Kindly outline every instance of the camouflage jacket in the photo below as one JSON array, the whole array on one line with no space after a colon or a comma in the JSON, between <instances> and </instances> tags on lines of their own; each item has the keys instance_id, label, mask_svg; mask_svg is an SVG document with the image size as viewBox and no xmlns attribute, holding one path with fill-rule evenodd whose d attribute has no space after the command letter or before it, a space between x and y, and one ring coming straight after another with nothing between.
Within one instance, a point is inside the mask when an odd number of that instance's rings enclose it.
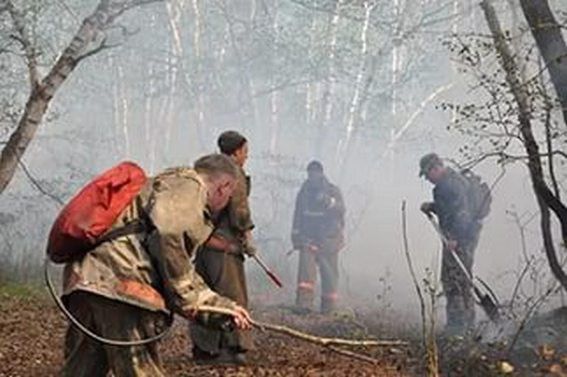
<instances>
[{"instance_id":1,"label":"camouflage jacket","mask_svg":"<svg viewBox=\"0 0 567 377\"><path fill-rule=\"evenodd\" d=\"M168 170L149 181L142 191L111 228L115 229L145 215L152 228L144 234L128 235L105 242L85 255L81 260L67 264L64 271L63 286L63 297L77 290L86 291L155 311L166 311L171 310L186 317L194 307L201 305L208 305L233 308L235 304L229 299L222 297L210 290L196 272L190 260L196 249L209 237L213 228L206 205L207 195L204 183L197 173L187 168L177 168Z\"/></svg>"},{"instance_id":2,"label":"camouflage jacket","mask_svg":"<svg viewBox=\"0 0 567 377\"><path fill-rule=\"evenodd\" d=\"M479 227L478 223L474 218L469 197L469 185L467 179L451 168L447 168L447 173L439 183L437 183L433 190L434 203L433 210L438 217L441 228L449 239L457 240L461 243L473 239Z\"/></svg>"},{"instance_id":3,"label":"camouflage jacket","mask_svg":"<svg viewBox=\"0 0 567 377\"><path fill-rule=\"evenodd\" d=\"M344 241L343 235L344 225L345 206L340 189L325 179L320 185L313 185L308 181L304 182L297 196L296 200L293 220L292 237L292 241L294 248L301 248L307 243L312 243L318 246L336 248L341 248Z\"/></svg>"}]
</instances>

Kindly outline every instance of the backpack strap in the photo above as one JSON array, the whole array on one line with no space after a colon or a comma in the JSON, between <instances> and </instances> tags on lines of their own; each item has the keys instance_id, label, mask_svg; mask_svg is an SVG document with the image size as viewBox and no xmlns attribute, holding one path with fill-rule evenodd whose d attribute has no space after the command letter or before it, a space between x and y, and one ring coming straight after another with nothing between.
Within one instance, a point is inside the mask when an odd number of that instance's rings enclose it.
<instances>
[{"instance_id":1,"label":"backpack strap","mask_svg":"<svg viewBox=\"0 0 567 377\"><path fill-rule=\"evenodd\" d=\"M103 243L117 239L121 237L144 233L148 233L155 228L149 216L149 213L154 205L155 200L153 194L150 197L146 206L142 208L141 212L139 217L127 223L123 226L109 231L98 239L94 247L98 247ZM141 199L139 196L134 200L141 201Z\"/></svg>"},{"instance_id":2,"label":"backpack strap","mask_svg":"<svg viewBox=\"0 0 567 377\"><path fill-rule=\"evenodd\" d=\"M99 246L103 243L117 239L121 237L142 233L144 233L148 227L146 225L144 220L140 219L136 219L132 221L119 228L114 229L108 232L98 239L97 240L95 246Z\"/></svg>"}]
</instances>

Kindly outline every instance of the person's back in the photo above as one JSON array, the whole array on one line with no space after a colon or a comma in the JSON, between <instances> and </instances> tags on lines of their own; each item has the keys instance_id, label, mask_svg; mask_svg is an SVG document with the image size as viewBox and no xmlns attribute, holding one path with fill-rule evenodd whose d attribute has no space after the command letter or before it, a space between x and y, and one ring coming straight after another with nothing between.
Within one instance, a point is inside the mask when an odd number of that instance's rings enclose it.
<instances>
[{"instance_id":1,"label":"person's back","mask_svg":"<svg viewBox=\"0 0 567 377\"><path fill-rule=\"evenodd\" d=\"M189 264L190 255L183 250L193 252L191 245L201 244L207 239L213 228L206 205L206 191L203 182L196 172L187 168L179 168L169 170L151 179L136 199L126 210L111 229L117 229L145 215L155 229L148 234L135 234L122 237L104 243L88 253L80 260L67 265L64 274L64 297L76 290L87 291L152 310L167 310L163 296L166 295L174 297L176 286L186 280L194 280L196 276L176 276L176 271L167 269L168 266ZM163 288L160 283L162 273L166 275L172 285ZM185 240L180 238L185 234L189 237ZM188 308L176 308L179 312ZM181 196L184 200L178 201Z\"/></svg>"},{"instance_id":2,"label":"person's back","mask_svg":"<svg viewBox=\"0 0 567 377\"><path fill-rule=\"evenodd\" d=\"M466 179L458 172L447 166L445 176L435 186L433 190L433 195L436 211L441 227L449 238L464 241L471 239L477 230L469 196L469 184Z\"/></svg>"}]
</instances>

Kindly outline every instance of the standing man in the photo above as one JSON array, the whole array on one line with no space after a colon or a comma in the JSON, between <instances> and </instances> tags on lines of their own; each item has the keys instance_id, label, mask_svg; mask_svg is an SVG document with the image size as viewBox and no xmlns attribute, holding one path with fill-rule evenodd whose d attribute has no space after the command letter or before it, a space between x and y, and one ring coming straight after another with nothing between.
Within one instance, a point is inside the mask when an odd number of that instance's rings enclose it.
<instances>
[{"instance_id":1,"label":"standing man","mask_svg":"<svg viewBox=\"0 0 567 377\"><path fill-rule=\"evenodd\" d=\"M196 161L194 169L184 168L170 169L151 179L110 229L119 229L139 219L145 223L145 232L119 236L102 243L79 259L66 264L63 279L63 299L70 312L86 327L105 338L134 341L149 338L162 331L165 315L170 311L190 319L195 319L198 306L206 305L231 309L237 326L243 329L249 327L249 315L244 308L210 290L193 268L190 259L197 247L206 241L214 228L210 218L225 207L235 187L238 171L230 159L218 154L203 157ZM141 346L121 347L104 345L89 338L71 324L65 338L65 365L62 372L63 376L81 377L106 376L110 370L114 376L165 376L160 363L156 342Z\"/></svg>"},{"instance_id":2,"label":"standing man","mask_svg":"<svg viewBox=\"0 0 567 377\"><path fill-rule=\"evenodd\" d=\"M345 208L342 196L339 188L329 182L324 173L322 164L318 161L311 161L307 167L308 178L303 184L296 199L291 239L294 248L300 251L296 305L298 313L307 313L313 310L314 290L317 277L317 267L318 265L321 277L321 313L329 313L335 309L338 296L338 254L344 245L344 222Z\"/></svg>"},{"instance_id":3,"label":"standing man","mask_svg":"<svg viewBox=\"0 0 567 377\"><path fill-rule=\"evenodd\" d=\"M226 209L214 220L217 227L208 242L197 253L195 263L197 272L201 275L212 290L235 301L245 309L248 304L248 299L244 263L244 255L253 256L256 250L252 242L251 232L254 227L251 217L248 199L250 191L250 179L244 171L244 166L248 157L248 143L246 138L236 131L225 131L219 137L217 143L221 153L231 158L238 167L238 176L234 192ZM191 338L193 343L193 356L197 362L209 364L246 364L246 358L245 353L253 348L253 341L250 332L234 331L224 331L220 329L213 329L191 322L190 327Z\"/></svg>"},{"instance_id":4,"label":"standing man","mask_svg":"<svg viewBox=\"0 0 567 377\"><path fill-rule=\"evenodd\" d=\"M438 217L440 227L447 242L444 242L442 264L441 280L446 299L446 315L447 319L446 330L448 334L462 334L474 326L475 316L474 299L471 285L464 273L459 267L451 253L455 252L471 275L474 259L474 253L478 243L481 226L480 219L475 215L476 209L470 194L470 184L466 177L452 169L444 166L443 162L437 154L431 153L422 157L420 161L420 176L425 176L428 181L435 185L433 192L433 202L426 202L422 204L421 209L427 216L434 214Z\"/></svg>"}]
</instances>

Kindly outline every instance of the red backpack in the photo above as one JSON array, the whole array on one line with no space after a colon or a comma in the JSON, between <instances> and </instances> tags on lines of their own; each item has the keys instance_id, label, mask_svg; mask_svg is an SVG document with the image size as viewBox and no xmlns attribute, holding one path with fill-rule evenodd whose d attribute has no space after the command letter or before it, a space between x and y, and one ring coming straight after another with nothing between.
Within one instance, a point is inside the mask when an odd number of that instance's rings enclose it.
<instances>
[{"instance_id":1,"label":"red backpack","mask_svg":"<svg viewBox=\"0 0 567 377\"><path fill-rule=\"evenodd\" d=\"M56 263L66 263L77 259L101 243L101 236L105 235L103 239L108 239L106 233L121 214L139 193L147 180L146 174L139 166L132 162L123 162L96 177L76 194L66 206L60 212L51 229L48 242L47 253L50 259ZM126 231L119 234L130 234L135 233L132 228L139 228L139 226L131 227L128 223Z\"/></svg>"}]
</instances>

